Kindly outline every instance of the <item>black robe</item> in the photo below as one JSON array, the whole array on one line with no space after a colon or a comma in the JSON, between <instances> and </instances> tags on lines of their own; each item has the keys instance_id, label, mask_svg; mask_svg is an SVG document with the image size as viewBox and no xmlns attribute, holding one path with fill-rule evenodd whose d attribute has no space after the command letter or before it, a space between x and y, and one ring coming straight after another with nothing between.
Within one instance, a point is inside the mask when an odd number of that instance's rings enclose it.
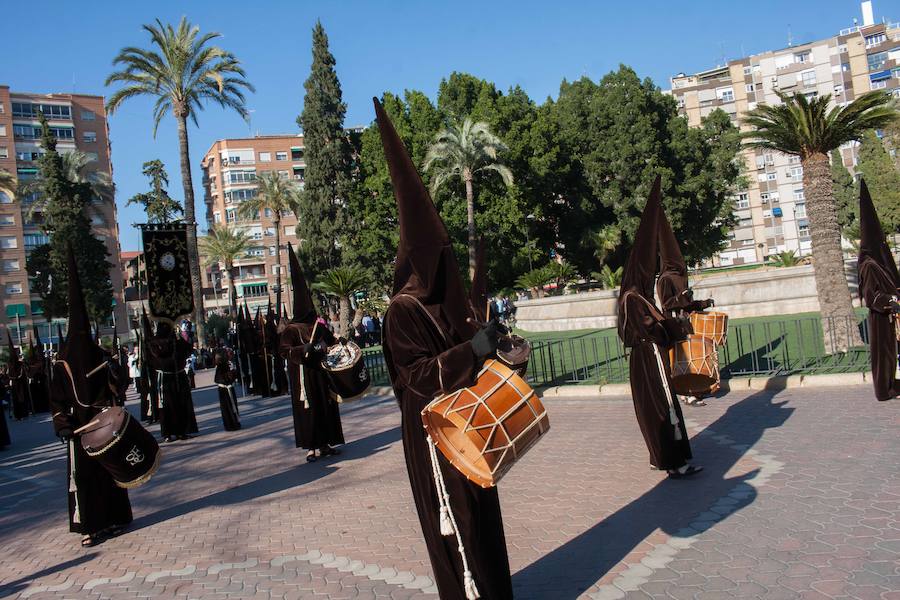
<instances>
[{"instance_id":1,"label":"black robe","mask_svg":"<svg viewBox=\"0 0 900 600\"><path fill-rule=\"evenodd\" d=\"M873 384L877 400L884 401L900 395L900 383L896 378L898 363L898 348L896 336L896 322L891 310L898 292L889 273L872 258L868 257L860 261L858 268L859 276L859 295L863 298L868 309L867 321Z\"/></svg>"},{"instance_id":2,"label":"black robe","mask_svg":"<svg viewBox=\"0 0 900 600\"><path fill-rule=\"evenodd\" d=\"M239 412L237 398L233 384L236 378L236 372L232 363L227 358L221 363L215 366L214 382L218 385L218 395L224 428L227 431L233 431L241 429L241 425L239 419Z\"/></svg>"},{"instance_id":3,"label":"black robe","mask_svg":"<svg viewBox=\"0 0 900 600\"><path fill-rule=\"evenodd\" d=\"M188 377L184 369L186 359L191 350L191 345L179 337L172 338L174 350L161 352L154 348L151 352L151 362L156 372L156 385L159 396L160 416L160 429L162 437L182 437L199 432L195 414Z\"/></svg>"},{"instance_id":4,"label":"black robe","mask_svg":"<svg viewBox=\"0 0 900 600\"><path fill-rule=\"evenodd\" d=\"M400 295L393 300L385 317L384 355L400 410L403 446L414 499L441 600L465 600L463 567L455 535L443 536L440 530L440 511L428 443L421 416L422 409L438 395L474 385L480 363L473 353L470 342L456 343L445 338L414 300ZM471 482L438 453L438 460L450 498L450 506L460 531L468 562L481 598L485 600L508 599L513 597L509 565L497 487L485 489ZM450 331L451 327L442 322L444 331ZM436 307L434 317L442 321Z\"/></svg>"},{"instance_id":5,"label":"black robe","mask_svg":"<svg viewBox=\"0 0 900 600\"><path fill-rule=\"evenodd\" d=\"M11 440L8 427L6 420L6 415L2 405L4 399L6 395L7 388L5 384L5 376L0 382L0 451L11 444Z\"/></svg>"},{"instance_id":6,"label":"black robe","mask_svg":"<svg viewBox=\"0 0 900 600\"><path fill-rule=\"evenodd\" d=\"M45 362L42 355L35 360L33 359L28 365L28 391L31 402L31 408L36 413L43 413L49 411L49 384L45 368Z\"/></svg>"},{"instance_id":7,"label":"black robe","mask_svg":"<svg viewBox=\"0 0 900 600\"><path fill-rule=\"evenodd\" d=\"M280 354L288 359L288 374L291 384L291 397L296 447L311 450L345 443L342 428L339 406L334 395L330 390L328 377L321 365L321 356L306 357L303 352L303 345L310 340L314 326L307 323L296 323L288 326L280 335ZM321 323L316 329L314 342L323 341L330 346L335 342L334 335Z\"/></svg>"},{"instance_id":8,"label":"black robe","mask_svg":"<svg viewBox=\"0 0 900 600\"><path fill-rule=\"evenodd\" d=\"M626 347L631 348L629 377L636 416L650 456L650 464L660 470L672 470L683 466L693 456L680 405L672 387L671 374L668 357L668 348L681 336L673 336L671 332L679 329L679 324L670 319L665 319L661 313L638 293L629 291L620 300L619 310L624 312L624 324L623 341Z\"/></svg>"},{"instance_id":9,"label":"black robe","mask_svg":"<svg viewBox=\"0 0 900 600\"><path fill-rule=\"evenodd\" d=\"M67 482L70 532L84 534L96 534L109 527L128 525L132 520L132 512L127 490L117 486L112 477L97 461L86 454L77 435L68 442L68 459ZM64 429L75 430L91 421L103 408L115 404L115 395L109 386L90 386L98 391L96 398L76 400L73 387L62 362L57 362L54 367L50 399L54 428L57 433ZM94 375L93 378L108 377L108 373Z\"/></svg>"},{"instance_id":10,"label":"black robe","mask_svg":"<svg viewBox=\"0 0 900 600\"><path fill-rule=\"evenodd\" d=\"M28 380L25 368L23 363L20 362L11 364L9 370L10 390L12 409L12 416L17 420L21 420L27 418L29 411L28 401L29 399Z\"/></svg>"}]
</instances>

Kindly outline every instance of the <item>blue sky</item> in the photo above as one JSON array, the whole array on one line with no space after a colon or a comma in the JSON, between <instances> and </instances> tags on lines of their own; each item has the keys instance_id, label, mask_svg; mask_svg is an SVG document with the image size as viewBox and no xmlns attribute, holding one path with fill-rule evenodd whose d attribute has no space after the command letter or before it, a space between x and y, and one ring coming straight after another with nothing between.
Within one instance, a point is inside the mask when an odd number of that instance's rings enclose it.
<instances>
[{"instance_id":1,"label":"blue sky","mask_svg":"<svg viewBox=\"0 0 900 600\"><path fill-rule=\"evenodd\" d=\"M860 16L859 2L851 0L813 0L734 2L723 0L568 1L398 1L382 0L233 2L228 0L81 2L44 0L38 9L30 2L3 2L0 38L6 41L0 69L0 81L15 91L109 94L103 84L117 50L126 45L147 46L147 37L140 26L156 19L175 22L184 14L204 30L223 33L218 44L239 56L258 91L248 98L253 124L213 106L199 115L200 127L190 131L198 217L205 215L198 162L215 138L297 132L296 117L302 109L303 87L311 61L311 27L320 18L329 36L348 109L347 125L368 124L374 119L371 98L387 90L421 89L434 98L440 80L456 69L494 81L502 90L518 83L538 102L557 93L560 80L588 76L596 80L622 62L666 88L671 74L707 69L727 59L787 46L789 32L796 44L833 35ZM144 220L140 209L123 206L129 197L146 189L146 179L140 174L142 162L159 157L169 168L172 196L182 198L174 120L167 118L154 140L149 100L132 100L109 120L123 251L139 249L139 236L130 224ZM900 0L874 0L876 20L900 18Z\"/></svg>"}]
</instances>

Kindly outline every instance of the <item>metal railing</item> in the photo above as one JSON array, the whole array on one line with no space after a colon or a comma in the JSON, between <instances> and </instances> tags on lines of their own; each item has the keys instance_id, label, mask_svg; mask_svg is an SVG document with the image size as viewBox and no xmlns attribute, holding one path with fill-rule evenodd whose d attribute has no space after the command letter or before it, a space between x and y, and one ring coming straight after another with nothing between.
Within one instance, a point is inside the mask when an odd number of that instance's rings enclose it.
<instances>
[{"instance_id":1,"label":"metal railing","mask_svg":"<svg viewBox=\"0 0 900 600\"><path fill-rule=\"evenodd\" d=\"M741 322L729 324L726 343L718 348L720 374L723 379L738 377L780 376L804 374L861 372L869 369L868 330L864 316L854 318L828 318L829 348L856 330L864 345L852 347L848 352L828 353L824 342L821 317L814 316ZM568 337L535 336L530 339L532 351L527 374L529 383L536 387L571 384L600 384L629 382L628 355L614 329L604 329ZM362 350L374 385L390 385L387 370L380 347Z\"/></svg>"}]
</instances>

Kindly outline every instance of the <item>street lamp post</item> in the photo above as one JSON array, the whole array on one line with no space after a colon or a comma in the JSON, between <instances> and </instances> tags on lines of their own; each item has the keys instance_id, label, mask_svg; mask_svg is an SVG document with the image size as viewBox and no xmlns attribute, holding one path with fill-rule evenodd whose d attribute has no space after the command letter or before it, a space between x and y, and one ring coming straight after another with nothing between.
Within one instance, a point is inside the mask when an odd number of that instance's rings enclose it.
<instances>
[{"instance_id":1,"label":"street lamp post","mask_svg":"<svg viewBox=\"0 0 900 600\"><path fill-rule=\"evenodd\" d=\"M529 221L534 220L535 216L532 214L528 214L526 217L525 229L526 245L526 250L528 258L529 266L529 270L533 270L533 262L530 243L530 237L529 232L530 226Z\"/></svg>"}]
</instances>

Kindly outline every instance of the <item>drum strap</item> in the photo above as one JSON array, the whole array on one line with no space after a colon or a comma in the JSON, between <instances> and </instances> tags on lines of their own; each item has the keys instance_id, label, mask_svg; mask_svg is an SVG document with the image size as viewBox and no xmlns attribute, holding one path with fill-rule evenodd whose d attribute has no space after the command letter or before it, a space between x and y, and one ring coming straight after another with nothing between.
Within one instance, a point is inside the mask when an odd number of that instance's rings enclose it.
<instances>
[{"instance_id":1,"label":"drum strap","mask_svg":"<svg viewBox=\"0 0 900 600\"><path fill-rule=\"evenodd\" d=\"M440 508L440 530L442 535L447 536L455 534L457 541L464 573L464 588L467 600L476 600L480 597L467 561L466 553L461 534L453 513L450 507L450 497L445 484L438 458L435 444L430 436L426 436L426 442L429 447L429 451L432 464L433 475Z\"/></svg>"},{"instance_id":2,"label":"drum strap","mask_svg":"<svg viewBox=\"0 0 900 600\"><path fill-rule=\"evenodd\" d=\"M679 425L679 420L674 405L675 400L669 387L660 352L656 343L651 343L653 348L657 364L662 385L668 401L669 419L674 429L674 437L677 441L682 439L682 434Z\"/></svg>"}]
</instances>

